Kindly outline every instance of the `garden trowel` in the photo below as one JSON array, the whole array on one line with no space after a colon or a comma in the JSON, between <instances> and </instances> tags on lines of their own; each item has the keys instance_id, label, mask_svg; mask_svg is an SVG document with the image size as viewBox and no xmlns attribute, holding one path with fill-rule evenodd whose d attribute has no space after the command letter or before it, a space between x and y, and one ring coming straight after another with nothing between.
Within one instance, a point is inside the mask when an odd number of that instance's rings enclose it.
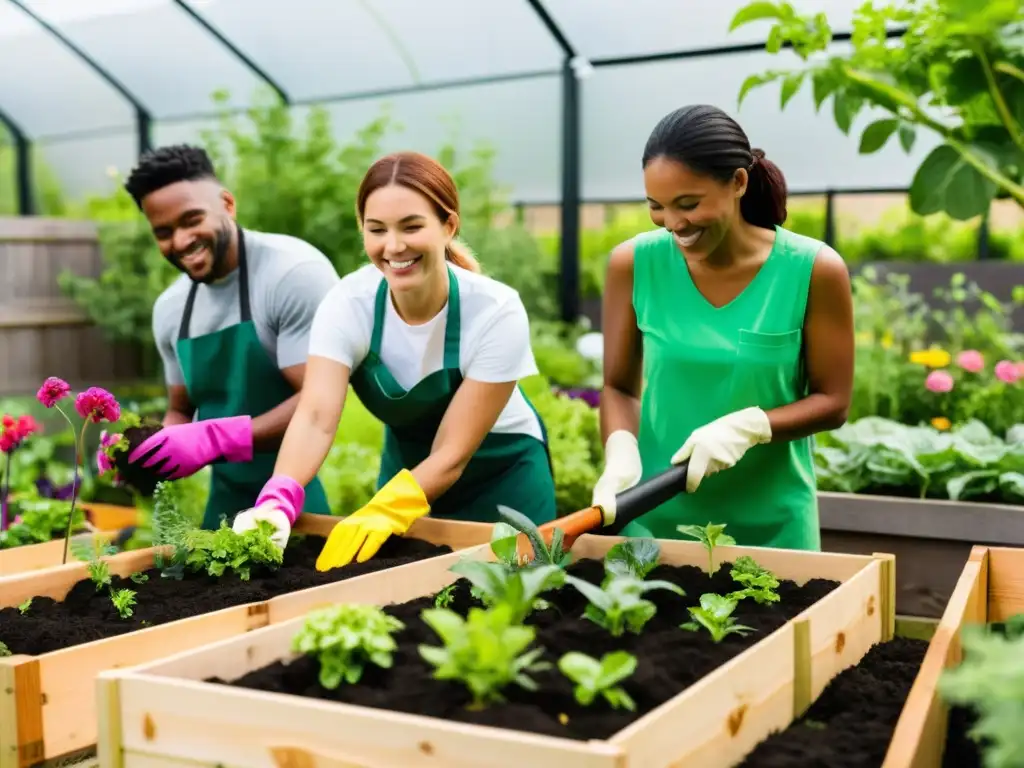
<instances>
[{"instance_id":1,"label":"garden trowel","mask_svg":"<svg viewBox=\"0 0 1024 768\"><path fill-rule=\"evenodd\" d=\"M616 495L614 511L606 510L600 505L591 506L539 526L538 531L546 544L550 544L555 530L560 529L563 535L562 550L568 551L576 539L583 534L616 535L627 525L685 490L689 459L639 484ZM532 547L527 536L520 534L517 548L521 556L533 556Z\"/></svg>"}]
</instances>

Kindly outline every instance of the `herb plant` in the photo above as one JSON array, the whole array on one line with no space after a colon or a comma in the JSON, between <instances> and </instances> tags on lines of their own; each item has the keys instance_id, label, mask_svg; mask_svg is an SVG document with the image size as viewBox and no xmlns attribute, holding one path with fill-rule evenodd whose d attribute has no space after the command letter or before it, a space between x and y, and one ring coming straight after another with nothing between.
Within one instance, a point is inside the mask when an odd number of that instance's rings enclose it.
<instances>
[{"instance_id":1,"label":"herb plant","mask_svg":"<svg viewBox=\"0 0 1024 768\"><path fill-rule=\"evenodd\" d=\"M186 550L185 567L194 572L204 571L211 576L222 577L230 568L241 580L248 580L254 567L278 568L283 562L283 551L272 541L273 527L261 520L256 527L240 534L235 532L223 522L217 531L194 529L185 534L184 545Z\"/></svg>"},{"instance_id":2,"label":"herb plant","mask_svg":"<svg viewBox=\"0 0 1024 768\"><path fill-rule=\"evenodd\" d=\"M616 651L605 654L600 660L579 652L572 651L563 655L557 665L564 675L575 683L574 695L578 703L584 706L590 706L598 695L602 696L613 709L623 708L633 712L636 708L635 702L623 688L617 684L634 673L637 667L637 658L625 651Z\"/></svg>"},{"instance_id":3,"label":"herb plant","mask_svg":"<svg viewBox=\"0 0 1024 768\"><path fill-rule=\"evenodd\" d=\"M641 596L648 591L662 588L684 597L685 593L679 586L667 581L659 580L646 581L629 575L616 575L599 587L577 577L566 575L566 580L589 600L583 616L604 628L613 636L621 636L626 629L637 635L656 613L656 605Z\"/></svg>"},{"instance_id":4,"label":"herb plant","mask_svg":"<svg viewBox=\"0 0 1024 768\"><path fill-rule=\"evenodd\" d=\"M11 656L13 655L9 649L7 645L0 641L0 657Z\"/></svg>"},{"instance_id":5,"label":"herb plant","mask_svg":"<svg viewBox=\"0 0 1024 768\"><path fill-rule=\"evenodd\" d=\"M72 510L69 502L61 499L37 498L24 498L14 502L6 502L9 511L17 511L17 517L12 519L11 525L5 530L0 532L0 549L6 549L29 544L45 543L60 537L70 527L73 532L82 528L85 522L85 516L80 506Z\"/></svg>"},{"instance_id":6,"label":"herb plant","mask_svg":"<svg viewBox=\"0 0 1024 768\"><path fill-rule=\"evenodd\" d=\"M511 508L499 505L498 510L500 518L513 529L526 535L531 545L534 554L525 565L542 564L555 565L564 569L571 561L571 554L563 549L564 532L559 528L554 528L550 545L545 542L536 524L523 514ZM492 540L492 549L494 545Z\"/></svg>"},{"instance_id":7,"label":"herb plant","mask_svg":"<svg viewBox=\"0 0 1024 768\"><path fill-rule=\"evenodd\" d=\"M455 584L450 584L435 595L434 606L436 608L447 608L451 603L454 598Z\"/></svg>"},{"instance_id":8,"label":"herb plant","mask_svg":"<svg viewBox=\"0 0 1024 768\"><path fill-rule=\"evenodd\" d=\"M17 607L21 614L24 615L28 612L31 606L33 598L29 597Z\"/></svg>"},{"instance_id":9,"label":"herb plant","mask_svg":"<svg viewBox=\"0 0 1024 768\"><path fill-rule=\"evenodd\" d=\"M526 650L535 638L535 628L514 624L510 607L502 603L489 609L471 608L466 619L447 609L427 609L421 615L422 620L435 631L442 641L444 646L419 645L419 652L424 659L435 667L434 678L440 680L456 680L462 683L472 695L470 709L478 710L505 699L501 691L513 683L532 692L538 688L528 674L550 668L551 664L538 660L544 649Z\"/></svg>"},{"instance_id":10,"label":"herb plant","mask_svg":"<svg viewBox=\"0 0 1024 768\"><path fill-rule=\"evenodd\" d=\"M691 607L687 608L694 620L683 624L680 628L692 631L698 631L703 626L710 634L715 643L720 642L728 635L732 633L744 634L754 631L751 627L738 624L732 614L738 604L737 600L712 593L706 593L701 595L699 607Z\"/></svg>"},{"instance_id":11,"label":"herb plant","mask_svg":"<svg viewBox=\"0 0 1024 768\"><path fill-rule=\"evenodd\" d=\"M537 606L539 595L547 590L559 588L565 584L566 572L556 565L539 565L529 568L512 570L502 563L481 561L464 558L451 567L451 571L468 579L474 586L474 593L486 606L505 605L510 609L512 623L521 623Z\"/></svg>"},{"instance_id":12,"label":"herb plant","mask_svg":"<svg viewBox=\"0 0 1024 768\"><path fill-rule=\"evenodd\" d=\"M87 570L90 579L95 583L96 592L113 583L109 570L109 565L100 558L112 555L117 553L117 547L103 541L98 537L92 537L86 542L77 541L72 543L72 554L78 559L87 563Z\"/></svg>"},{"instance_id":13,"label":"herb plant","mask_svg":"<svg viewBox=\"0 0 1024 768\"><path fill-rule=\"evenodd\" d=\"M310 612L292 643L293 651L317 657L320 666L319 681L324 688L334 690L343 682L354 684L360 681L367 663L386 669L393 665L393 652L398 648L392 634L405 626L400 620L387 614L378 606L358 604L342 604Z\"/></svg>"},{"instance_id":14,"label":"herb plant","mask_svg":"<svg viewBox=\"0 0 1024 768\"><path fill-rule=\"evenodd\" d=\"M731 578L744 588L733 592L726 597L737 601L747 598L752 598L759 604L766 604L779 601L780 597L775 590L779 587L779 582L772 572L762 567L750 557L745 555L736 559L730 572Z\"/></svg>"},{"instance_id":15,"label":"herb plant","mask_svg":"<svg viewBox=\"0 0 1024 768\"><path fill-rule=\"evenodd\" d=\"M153 545L158 548L170 547L171 551L170 557L165 557L162 553L155 556L155 564L161 571L162 576L172 578L180 579L184 572L184 564L188 554L185 542L186 538L193 527L183 513L180 502L180 490L176 483L165 481L157 484L153 494L152 526L153 530Z\"/></svg>"},{"instance_id":16,"label":"herb plant","mask_svg":"<svg viewBox=\"0 0 1024 768\"><path fill-rule=\"evenodd\" d=\"M681 533L697 540L704 546L708 553L708 573L710 577L719 569L714 563L714 549L719 546L733 546L737 543L733 537L723 532L727 524L713 524L709 522L706 526L688 525L678 526L677 530Z\"/></svg>"},{"instance_id":17,"label":"herb plant","mask_svg":"<svg viewBox=\"0 0 1024 768\"><path fill-rule=\"evenodd\" d=\"M112 603L122 619L126 619L132 616L133 612L133 607L136 603L136 591L129 589L119 589L115 591L111 589L110 594Z\"/></svg>"}]
</instances>

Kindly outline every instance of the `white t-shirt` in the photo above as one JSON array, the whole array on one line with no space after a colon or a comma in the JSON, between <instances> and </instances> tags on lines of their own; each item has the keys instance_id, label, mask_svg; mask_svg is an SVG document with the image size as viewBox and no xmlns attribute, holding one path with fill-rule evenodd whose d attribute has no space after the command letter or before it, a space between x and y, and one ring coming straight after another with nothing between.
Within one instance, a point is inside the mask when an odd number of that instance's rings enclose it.
<instances>
[{"instance_id":1,"label":"white t-shirt","mask_svg":"<svg viewBox=\"0 0 1024 768\"><path fill-rule=\"evenodd\" d=\"M528 317L518 293L512 288L489 277L449 264L456 276L459 288L461 328L459 366L463 378L492 383L515 381L536 374L538 370L532 351ZM377 291L384 276L373 264L367 265L345 276L326 294L317 311L311 328L308 354L328 358L355 369L362 363L370 349ZM448 304L432 320L420 325L409 325L399 317L390 298L386 305L380 357L398 383L407 390L442 367ZM497 433L521 433L543 439L536 416L517 386L491 431Z\"/></svg>"}]
</instances>

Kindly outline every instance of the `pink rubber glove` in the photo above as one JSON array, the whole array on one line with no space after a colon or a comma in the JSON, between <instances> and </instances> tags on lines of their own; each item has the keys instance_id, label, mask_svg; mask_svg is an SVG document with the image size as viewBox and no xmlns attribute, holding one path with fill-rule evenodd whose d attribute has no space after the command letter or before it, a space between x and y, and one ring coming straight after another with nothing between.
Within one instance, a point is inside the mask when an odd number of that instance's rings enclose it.
<instances>
[{"instance_id":1,"label":"pink rubber glove","mask_svg":"<svg viewBox=\"0 0 1024 768\"><path fill-rule=\"evenodd\" d=\"M142 463L143 467L154 470L165 479L174 480L190 476L207 465L220 461L235 463L251 461L253 454L252 421L250 415L198 421L191 423L165 427L138 446L129 456L130 463Z\"/></svg>"},{"instance_id":2,"label":"pink rubber glove","mask_svg":"<svg viewBox=\"0 0 1024 768\"><path fill-rule=\"evenodd\" d=\"M253 508L238 513L235 518L232 527L235 532L240 533L256 528L258 522L265 521L270 523L276 528L272 538L283 550L287 544L292 526L301 513L304 501L304 488L292 478L282 475L275 475L265 484L258 497Z\"/></svg>"}]
</instances>

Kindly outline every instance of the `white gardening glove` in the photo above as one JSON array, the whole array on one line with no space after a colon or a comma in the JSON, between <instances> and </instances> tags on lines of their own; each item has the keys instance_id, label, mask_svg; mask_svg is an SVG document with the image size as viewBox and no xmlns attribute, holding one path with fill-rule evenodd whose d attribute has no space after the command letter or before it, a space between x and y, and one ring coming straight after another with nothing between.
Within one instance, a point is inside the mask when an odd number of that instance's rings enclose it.
<instances>
[{"instance_id":1,"label":"white gardening glove","mask_svg":"<svg viewBox=\"0 0 1024 768\"><path fill-rule=\"evenodd\" d=\"M241 512L235 517L232 528L234 532L241 533L256 528L259 521L265 521L271 523L276 529L271 538L283 551L287 545L291 529L291 518L274 503L264 503L256 507Z\"/></svg>"},{"instance_id":2,"label":"white gardening glove","mask_svg":"<svg viewBox=\"0 0 1024 768\"><path fill-rule=\"evenodd\" d=\"M671 460L673 466L689 459L687 475L687 491L693 493L704 478L722 470L733 467L752 446L770 442L772 434L770 424L765 412L757 407L750 407L721 417L695 430Z\"/></svg>"},{"instance_id":3,"label":"white gardening glove","mask_svg":"<svg viewBox=\"0 0 1024 768\"><path fill-rule=\"evenodd\" d=\"M616 511L616 494L635 486L642 478L642 465L636 437L632 433L625 430L616 430L609 436L605 446L605 469L595 485L592 495L592 505L601 506L604 511L604 524L609 525L614 522Z\"/></svg>"}]
</instances>

